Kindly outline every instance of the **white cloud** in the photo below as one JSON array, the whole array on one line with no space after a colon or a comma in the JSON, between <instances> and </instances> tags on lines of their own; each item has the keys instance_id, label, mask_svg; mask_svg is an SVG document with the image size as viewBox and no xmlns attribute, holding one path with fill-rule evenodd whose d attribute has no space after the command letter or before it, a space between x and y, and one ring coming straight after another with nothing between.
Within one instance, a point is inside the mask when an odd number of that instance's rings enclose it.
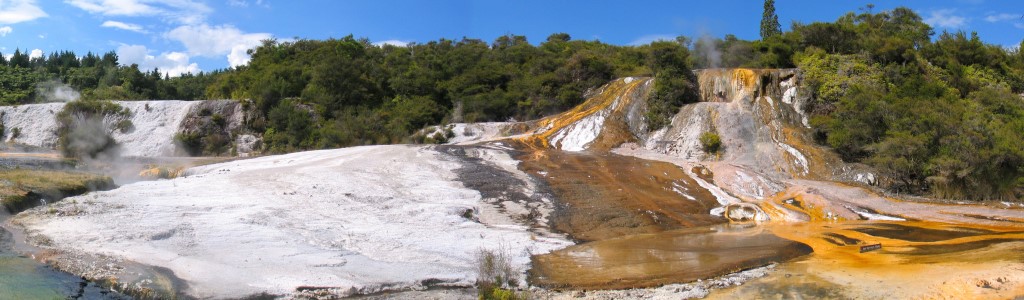
<instances>
[{"instance_id":1,"label":"white cloud","mask_svg":"<svg viewBox=\"0 0 1024 300\"><path fill-rule=\"evenodd\" d=\"M208 14L212 12L211 8L202 3L191 0L76 0L65 0L65 3L69 4L94 14L100 14L106 16L147 17L161 17L171 21L187 24L195 24L203 21Z\"/></svg>"},{"instance_id":2,"label":"white cloud","mask_svg":"<svg viewBox=\"0 0 1024 300\"><path fill-rule=\"evenodd\" d=\"M380 47L386 45L390 45L400 47L404 47L408 46L411 42L407 41L397 40L386 40L382 41L374 42L373 45Z\"/></svg>"},{"instance_id":3,"label":"white cloud","mask_svg":"<svg viewBox=\"0 0 1024 300\"><path fill-rule=\"evenodd\" d=\"M629 43L628 45L635 46L645 45L657 41L675 41L676 37L672 35L658 34L654 34L650 35L645 35L638 38Z\"/></svg>"},{"instance_id":4,"label":"white cloud","mask_svg":"<svg viewBox=\"0 0 1024 300\"><path fill-rule=\"evenodd\" d=\"M142 28L142 26L135 24L121 22L115 21L106 21L100 26L104 27L115 28L130 31L141 33L147 33L147 31Z\"/></svg>"},{"instance_id":5,"label":"white cloud","mask_svg":"<svg viewBox=\"0 0 1024 300\"><path fill-rule=\"evenodd\" d=\"M65 2L91 13L97 13L112 16L140 16L155 15L160 11L157 8L135 0L67 0Z\"/></svg>"},{"instance_id":6,"label":"white cloud","mask_svg":"<svg viewBox=\"0 0 1024 300\"><path fill-rule=\"evenodd\" d=\"M4 1L0 0L0 24L12 24L29 21L48 16L35 2L35 0L14 0Z\"/></svg>"},{"instance_id":7,"label":"white cloud","mask_svg":"<svg viewBox=\"0 0 1024 300\"><path fill-rule=\"evenodd\" d=\"M250 5L250 1L244 0L229 0L227 1L230 6L239 7L249 7ZM252 1L254 5L267 7L268 5L262 0L254 0L256 1Z\"/></svg>"},{"instance_id":8,"label":"white cloud","mask_svg":"<svg viewBox=\"0 0 1024 300\"><path fill-rule=\"evenodd\" d=\"M1017 20L1021 19L1024 14L1017 14L1003 13L997 14L989 15L985 17L985 21L990 22L998 22L1012 20Z\"/></svg>"},{"instance_id":9,"label":"white cloud","mask_svg":"<svg viewBox=\"0 0 1024 300\"><path fill-rule=\"evenodd\" d=\"M934 10L930 12L929 17L924 19L924 22L934 27L957 28L964 26L967 22L967 19L961 16L953 15L957 11L954 9L941 9L939 10Z\"/></svg>"},{"instance_id":10,"label":"white cloud","mask_svg":"<svg viewBox=\"0 0 1024 300\"><path fill-rule=\"evenodd\" d=\"M2 26L4 27L0 27L0 37L4 37L9 34L13 31L13 28L9 26Z\"/></svg>"},{"instance_id":11,"label":"white cloud","mask_svg":"<svg viewBox=\"0 0 1024 300\"><path fill-rule=\"evenodd\" d=\"M249 54L248 55L248 50L254 47L243 44L240 44L233 47L227 57L230 66L235 67L248 64L251 58Z\"/></svg>"},{"instance_id":12,"label":"white cloud","mask_svg":"<svg viewBox=\"0 0 1024 300\"><path fill-rule=\"evenodd\" d=\"M134 64L138 64L141 70L150 70L157 68L160 72L172 77L176 77L186 73L197 73L201 71L197 64L190 62L190 58L188 54L180 52L164 52L157 56L149 54L150 50L146 46L140 45L120 45L117 50L118 57L120 62L127 65Z\"/></svg>"},{"instance_id":13,"label":"white cloud","mask_svg":"<svg viewBox=\"0 0 1024 300\"><path fill-rule=\"evenodd\" d=\"M40 49L34 49L30 51L29 57L33 59L35 58L39 58L43 56L43 51Z\"/></svg>"},{"instance_id":14,"label":"white cloud","mask_svg":"<svg viewBox=\"0 0 1024 300\"><path fill-rule=\"evenodd\" d=\"M191 55L210 57L226 55L230 66L234 67L247 64L250 58L246 51L260 45L263 40L273 38L269 33L244 33L240 30L230 25L212 26L205 24L198 25L186 25L176 28L165 34L167 38L181 42Z\"/></svg>"}]
</instances>

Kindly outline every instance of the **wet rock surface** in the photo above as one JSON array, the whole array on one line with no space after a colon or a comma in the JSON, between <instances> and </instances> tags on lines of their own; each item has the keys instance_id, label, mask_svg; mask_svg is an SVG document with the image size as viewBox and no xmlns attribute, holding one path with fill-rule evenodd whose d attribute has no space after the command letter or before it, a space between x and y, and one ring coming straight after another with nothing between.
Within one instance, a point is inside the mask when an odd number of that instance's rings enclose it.
<instances>
[{"instance_id":1,"label":"wet rock surface","mask_svg":"<svg viewBox=\"0 0 1024 300\"><path fill-rule=\"evenodd\" d=\"M522 167L526 172L547 182L556 196L556 209L552 221L553 228L566 233L579 241L594 241L632 234L657 232L727 222L723 218L709 214L711 210L720 204L710 192L702 187L682 169L669 163L651 161L607 153L573 153L558 151L533 151L518 155Z\"/></svg>"},{"instance_id":2,"label":"wet rock surface","mask_svg":"<svg viewBox=\"0 0 1024 300\"><path fill-rule=\"evenodd\" d=\"M516 174L482 158L489 151L500 152L508 156L507 152L517 152L512 150L491 149L469 146L436 146L439 152L449 155L452 159L460 162L462 166L455 170L459 181L466 187L480 192L484 202L498 207L503 213L511 215L517 221L527 225L534 229L548 228L547 216L551 209L553 196L546 184L533 178ZM468 211L466 216L473 218L474 211Z\"/></svg>"},{"instance_id":3,"label":"wet rock surface","mask_svg":"<svg viewBox=\"0 0 1024 300\"><path fill-rule=\"evenodd\" d=\"M544 287L583 289L619 289L657 286L671 283L690 282L719 276L783 261L811 253L811 248L804 244L777 237L763 228L752 226L721 226L719 227L687 229L651 234L632 235L582 244L535 257L535 266L531 273L531 281Z\"/></svg>"},{"instance_id":4,"label":"wet rock surface","mask_svg":"<svg viewBox=\"0 0 1024 300\"><path fill-rule=\"evenodd\" d=\"M606 300L629 299L692 299L705 298L715 290L743 285L747 282L773 274L777 268L777 264L771 264L763 267L754 268L722 276L685 283L668 284L656 287L648 288L609 290L544 289L531 290L534 296L541 299L583 299Z\"/></svg>"},{"instance_id":5,"label":"wet rock surface","mask_svg":"<svg viewBox=\"0 0 1024 300\"><path fill-rule=\"evenodd\" d=\"M10 253L14 245L14 242L12 234L4 228L0 228L0 253Z\"/></svg>"}]
</instances>

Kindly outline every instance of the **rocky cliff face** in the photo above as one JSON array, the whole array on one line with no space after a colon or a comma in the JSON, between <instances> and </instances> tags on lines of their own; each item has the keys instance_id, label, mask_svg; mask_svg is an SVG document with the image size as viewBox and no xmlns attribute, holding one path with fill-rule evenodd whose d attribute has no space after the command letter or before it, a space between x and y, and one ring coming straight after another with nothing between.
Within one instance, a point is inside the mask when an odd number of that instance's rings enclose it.
<instances>
[{"instance_id":1,"label":"rocky cliff face","mask_svg":"<svg viewBox=\"0 0 1024 300\"><path fill-rule=\"evenodd\" d=\"M802 89L800 72L795 69L708 69L696 70L701 98L701 102L684 105L665 128L648 129L645 122L646 98L653 86L653 78L626 78L616 80L604 86L583 104L567 112L532 122L505 124L507 128L527 126L531 129L514 140L533 148L548 148L569 151L609 150L625 143L633 143L648 150L694 162L723 162L744 166L753 171L775 177L792 178L861 180L867 183L873 176L865 172L856 172L828 150L818 146L812 141L808 117L802 108L810 97ZM717 134L721 140L721 150L717 153L708 153L702 147L700 136L708 132ZM457 141L477 141L486 139L465 139L457 129Z\"/></svg>"},{"instance_id":2,"label":"rocky cliff face","mask_svg":"<svg viewBox=\"0 0 1024 300\"><path fill-rule=\"evenodd\" d=\"M642 118L646 108L644 100L652 85L652 79L630 77L615 80L602 87L591 97L582 104L564 113L527 123L532 129L525 135L517 139L518 142L534 149L549 148L575 152L589 150L608 150L626 142L634 141L645 136L646 127Z\"/></svg>"},{"instance_id":3,"label":"rocky cliff face","mask_svg":"<svg viewBox=\"0 0 1024 300\"><path fill-rule=\"evenodd\" d=\"M801 91L799 71L792 69L768 70L734 69L696 70L702 102L685 106L672 120L669 126L656 131L642 144L645 148L694 160L722 161L749 166L762 173L804 178L829 178L835 173L832 169L841 163L836 156L814 145L810 139L808 121L802 109L808 97ZM704 153L698 138L705 132L711 132L720 136L722 141L721 154Z\"/></svg>"},{"instance_id":4,"label":"rocky cliff face","mask_svg":"<svg viewBox=\"0 0 1024 300\"><path fill-rule=\"evenodd\" d=\"M150 157L183 155L185 151L175 140L175 136L180 133L199 133L203 136L215 136L219 139L223 139L225 147L234 148L240 156L256 151L254 145L258 145L258 138L252 135L246 135L244 127L245 113L238 101L222 100L208 101L114 101L132 112L131 120L133 127L125 131L113 130L111 135L121 146L121 154L126 156ZM48 103L0 107L0 119L5 129L0 136L6 142L51 149L57 148L57 130L58 124L55 117L63 109L64 103Z\"/></svg>"}]
</instances>

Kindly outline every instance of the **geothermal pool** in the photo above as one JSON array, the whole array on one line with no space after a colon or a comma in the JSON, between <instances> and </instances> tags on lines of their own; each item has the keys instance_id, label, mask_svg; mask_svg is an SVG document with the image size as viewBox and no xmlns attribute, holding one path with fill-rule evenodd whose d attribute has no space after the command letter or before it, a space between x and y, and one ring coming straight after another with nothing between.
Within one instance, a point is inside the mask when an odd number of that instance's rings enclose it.
<instances>
[{"instance_id":1,"label":"geothermal pool","mask_svg":"<svg viewBox=\"0 0 1024 300\"><path fill-rule=\"evenodd\" d=\"M78 276L57 270L47 265L25 256L14 249L15 245L13 234L0 226L0 299L131 299L125 296L101 287ZM6 222L10 215L0 209L0 223Z\"/></svg>"},{"instance_id":2,"label":"geothermal pool","mask_svg":"<svg viewBox=\"0 0 1024 300\"><path fill-rule=\"evenodd\" d=\"M474 255L485 249L508 248L512 268L532 285L539 298L565 299L580 296L598 299L708 297L715 299L756 298L1011 298L1024 294L1024 205L1013 203L946 203L890 197L872 186L875 176L870 169L843 163L838 156L812 142L801 103L798 72L791 70L696 70L703 102L685 105L665 128L646 128L644 117L651 79L628 78L611 81L583 104L567 112L535 121L454 125L456 146L392 145L309 151L193 167L175 179L131 183L115 190L88 194L18 214L10 221L25 229L28 242L49 251L44 257L77 274L114 277L129 283L143 273L159 283L149 286L169 293L204 298L236 298L264 293L291 297L309 292L338 296L389 293L428 297L431 291L473 287L477 277ZM8 267L27 278L45 277L44 282L60 282L62 274L18 257ZM710 130L719 133L724 153L706 153L696 138ZM24 291L63 295L59 283Z\"/></svg>"}]
</instances>

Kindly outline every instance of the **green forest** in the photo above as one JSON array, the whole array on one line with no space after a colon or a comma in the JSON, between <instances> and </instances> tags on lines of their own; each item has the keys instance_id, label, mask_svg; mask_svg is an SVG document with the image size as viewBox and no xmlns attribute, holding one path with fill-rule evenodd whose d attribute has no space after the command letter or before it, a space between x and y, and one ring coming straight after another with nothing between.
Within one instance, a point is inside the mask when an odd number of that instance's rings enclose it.
<instances>
[{"instance_id":1,"label":"green forest","mask_svg":"<svg viewBox=\"0 0 1024 300\"><path fill-rule=\"evenodd\" d=\"M53 102L52 90L62 85L67 85L81 93L82 99L125 100L164 99L190 100L205 99L205 89L212 79L225 71L220 71L204 74L187 74L172 78L166 76L158 69L142 72L136 64L126 66L119 64L117 55L113 50L101 55L90 52L81 57L70 51L62 51L49 54L45 56L30 58L29 54L17 48L8 60L6 55L0 55L0 105L11 105L46 102Z\"/></svg>"},{"instance_id":2,"label":"green forest","mask_svg":"<svg viewBox=\"0 0 1024 300\"><path fill-rule=\"evenodd\" d=\"M691 38L684 37L637 46L617 46L598 41L574 40L566 33L556 33L534 45L523 36L506 35L489 42L477 39L439 40L405 46L377 45L353 36L326 40L267 41L250 51L252 58L248 66L169 78L158 70L141 71L137 65L119 65L116 53L78 55L64 51L33 59L18 49L9 60L0 56L0 103L9 105L49 101L47 89L62 83L80 91L83 99L238 99L258 116L249 124L264 135L265 149L271 153L357 145L420 142L413 134L426 126L454 122L526 120L561 112L582 102L586 94L614 78L629 76L655 76L655 89L648 100L650 125L661 126L683 105L697 100L692 69L724 67L775 68L801 68L807 91L815 96L805 110L811 112L816 141L837 151L845 161L872 165L890 179L882 184L894 191L956 199L1020 199L1024 184L1024 52L986 43L970 32L937 32L907 7L873 13L871 6L844 15L833 22L793 23L790 31L783 31L773 8L766 3L759 40L741 40L735 36Z\"/></svg>"}]
</instances>

